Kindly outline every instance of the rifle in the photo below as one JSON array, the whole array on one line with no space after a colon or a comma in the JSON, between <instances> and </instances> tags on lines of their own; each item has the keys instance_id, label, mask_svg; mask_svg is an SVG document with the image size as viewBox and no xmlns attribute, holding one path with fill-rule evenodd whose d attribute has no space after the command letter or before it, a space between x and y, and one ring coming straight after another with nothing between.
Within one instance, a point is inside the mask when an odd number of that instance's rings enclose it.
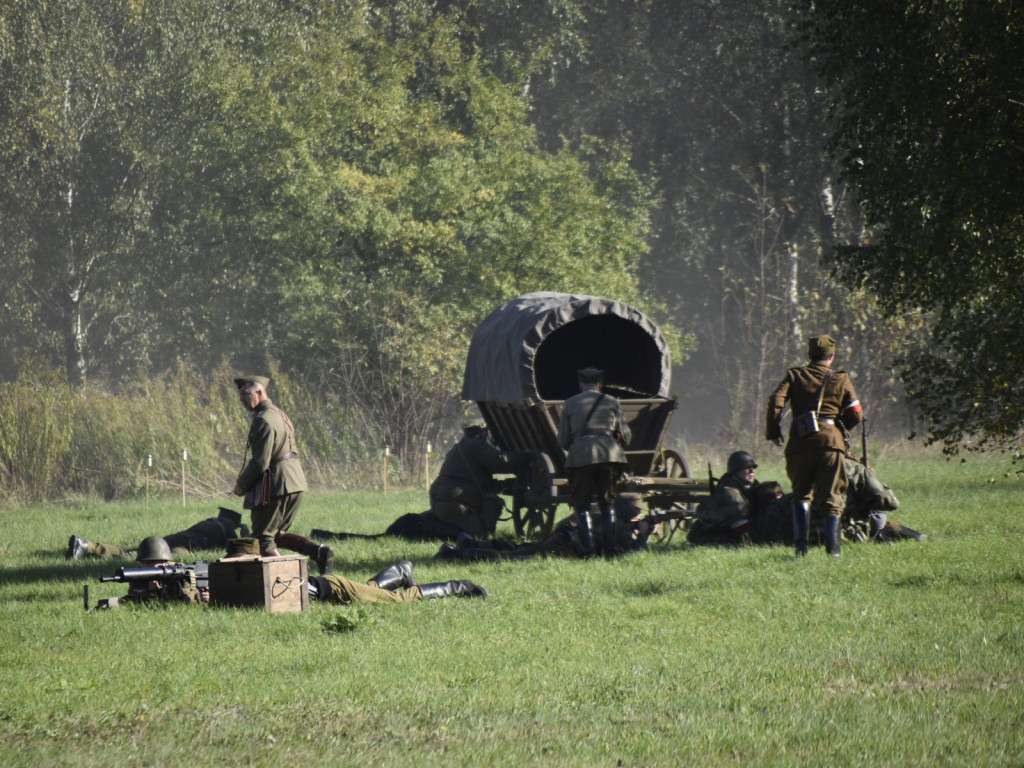
<instances>
[{"instance_id":1,"label":"rifle","mask_svg":"<svg viewBox=\"0 0 1024 768\"><path fill-rule=\"evenodd\" d=\"M653 512L632 522L632 526L636 527L641 523L648 523L653 529L653 526L663 522L687 520L695 517L696 513L692 510L684 509L670 509Z\"/></svg>"},{"instance_id":2,"label":"rifle","mask_svg":"<svg viewBox=\"0 0 1024 768\"><path fill-rule=\"evenodd\" d=\"M861 462L865 468L869 467L868 459L867 426L867 422L866 418L862 418L861 441L862 453Z\"/></svg>"}]
</instances>

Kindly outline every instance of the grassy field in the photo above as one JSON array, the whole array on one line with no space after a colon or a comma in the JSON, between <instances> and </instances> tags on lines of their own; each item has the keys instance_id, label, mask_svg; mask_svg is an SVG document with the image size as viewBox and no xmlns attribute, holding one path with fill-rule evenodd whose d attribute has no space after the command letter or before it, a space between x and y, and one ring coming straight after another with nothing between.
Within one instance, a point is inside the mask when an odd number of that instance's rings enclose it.
<instances>
[{"instance_id":1,"label":"grassy field","mask_svg":"<svg viewBox=\"0 0 1024 768\"><path fill-rule=\"evenodd\" d=\"M1024 520L1021 483L1004 460L958 462L885 461L877 468L904 504L893 518L928 534L928 541L893 545L847 544L839 561L817 549L798 562L786 548L694 549L679 541L618 560L454 564L432 559L438 545L387 539L338 543L337 572L362 581L396 559L412 558L420 582L466 576L488 588L490 599L344 608L317 604L301 616L184 606L85 613L81 585L90 583L93 600L123 593L123 586L97 583L119 563L63 559L69 534L132 546L149 533L171 533L215 512L216 502L181 504L180 497L145 506L75 502L60 507L7 509L0 514L0 766L125 766L130 765L557 766L805 765L1024 766ZM296 528L377 532L401 514L425 507L425 491L380 496L309 494ZM785 477L778 465L759 469L761 479Z\"/></svg>"}]
</instances>

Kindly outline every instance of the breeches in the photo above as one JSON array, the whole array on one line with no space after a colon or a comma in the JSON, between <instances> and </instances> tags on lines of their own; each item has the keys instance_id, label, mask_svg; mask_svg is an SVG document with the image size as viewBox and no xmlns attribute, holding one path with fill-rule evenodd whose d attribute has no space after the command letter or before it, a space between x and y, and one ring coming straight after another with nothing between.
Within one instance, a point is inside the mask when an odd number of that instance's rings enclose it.
<instances>
[{"instance_id":1,"label":"breeches","mask_svg":"<svg viewBox=\"0 0 1024 768\"><path fill-rule=\"evenodd\" d=\"M792 487L793 498L798 502L811 502L812 509L822 515L829 516L841 516L843 505L842 495L847 486L847 479L844 468L843 452L835 450L807 451L786 456L786 468Z\"/></svg>"},{"instance_id":2,"label":"breeches","mask_svg":"<svg viewBox=\"0 0 1024 768\"><path fill-rule=\"evenodd\" d=\"M276 548L275 540L278 534L287 532L293 523L302 500L302 492L272 498L269 504L251 509L252 529L252 535L260 540L260 553L265 553Z\"/></svg>"},{"instance_id":3,"label":"breeches","mask_svg":"<svg viewBox=\"0 0 1024 768\"><path fill-rule=\"evenodd\" d=\"M391 591L382 589L371 583L358 583L341 576L331 574L325 576L315 577L321 593L329 595L328 602L348 605L354 601L368 603L408 603L422 599L420 589L415 587L402 591Z\"/></svg>"},{"instance_id":4,"label":"breeches","mask_svg":"<svg viewBox=\"0 0 1024 768\"><path fill-rule=\"evenodd\" d=\"M619 465L611 463L603 463L570 468L568 471L571 490L571 503L574 509L588 508L595 495L599 508L603 511L610 508L615 489L620 473Z\"/></svg>"}]
</instances>

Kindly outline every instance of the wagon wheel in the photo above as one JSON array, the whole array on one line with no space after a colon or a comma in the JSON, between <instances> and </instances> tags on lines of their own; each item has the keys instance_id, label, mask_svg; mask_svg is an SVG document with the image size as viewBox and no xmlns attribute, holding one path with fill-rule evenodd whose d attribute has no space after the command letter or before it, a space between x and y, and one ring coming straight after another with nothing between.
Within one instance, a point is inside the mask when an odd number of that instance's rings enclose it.
<instances>
[{"instance_id":1,"label":"wagon wheel","mask_svg":"<svg viewBox=\"0 0 1024 768\"><path fill-rule=\"evenodd\" d=\"M541 503L537 500L555 496L555 470L553 462L546 454L540 454L539 459L532 462L530 470L517 478L512 499L512 514L514 527L517 537L531 539L549 535L553 526L553 521L557 503Z\"/></svg>"},{"instance_id":2,"label":"wagon wheel","mask_svg":"<svg viewBox=\"0 0 1024 768\"><path fill-rule=\"evenodd\" d=\"M671 478L692 478L688 464L682 454L670 449L662 449L657 455L652 466L651 474L658 477ZM664 521L657 531L650 537L659 544L668 544L678 530L685 534L689 527L691 521L687 519ZM693 505L680 502L673 502L669 510L692 511Z\"/></svg>"}]
</instances>

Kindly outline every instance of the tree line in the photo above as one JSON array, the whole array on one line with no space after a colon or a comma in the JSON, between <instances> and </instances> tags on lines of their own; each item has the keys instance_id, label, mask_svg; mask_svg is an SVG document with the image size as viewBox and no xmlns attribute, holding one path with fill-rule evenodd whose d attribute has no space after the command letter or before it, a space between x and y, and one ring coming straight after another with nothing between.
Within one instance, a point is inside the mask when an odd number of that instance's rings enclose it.
<instances>
[{"instance_id":1,"label":"tree line","mask_svg":"<svg viewBox=\"0 0 1024 768\"><path fill-rule=\"evenodd\" d=\"M874 420L905 431L922 425L939 439L1013 430L1020 418L965 421L966 433L941 422L951 403L929 400L925 381L953 359L964 367L942 379L945 398L999 398L1020 386L993 370L980 384L967 374L971 338L1013 346L994 312L1016 283L1010 178L996 195L989 184L1017 152L1011 43L1020 34L1018 10L1002 6L983 11L954 4L815 3L595 0L281 2L277 0L88 3L0 2L0 167L4 172L0 229L0 378L14 383L30 360L56 367L72 390L90 383L116 393L185 365L198 372L281 368L311 391L338 397L355 453L390 443L411 467L421 466L420 446L442 438L466 409L457 399L468 337L491 308L527 290L560 290L614 297L651 313L672 339L684 438L708 437L750 445L760 438L765 397L785 367L801 363L806 335L830 330ZM916 159L899 177L884 172L905 155ZM884 94L916 94L922 112ZM970 307L957 297L957 285L972 285ZM903 378L920 406L906 408Z\"/></svg>"}]
</instances>

